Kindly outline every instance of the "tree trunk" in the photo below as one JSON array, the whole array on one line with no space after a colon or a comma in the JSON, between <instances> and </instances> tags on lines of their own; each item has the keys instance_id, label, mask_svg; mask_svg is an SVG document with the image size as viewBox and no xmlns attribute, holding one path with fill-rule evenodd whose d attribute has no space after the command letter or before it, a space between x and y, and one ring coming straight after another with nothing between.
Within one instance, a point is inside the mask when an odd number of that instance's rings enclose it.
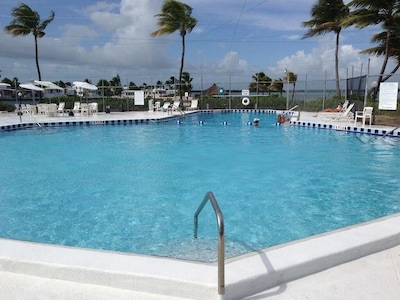
<instances>
[{"instance_id":1,"label":"tree trunk","mask_svg":"<svg viewBox=\"0 0 400 300\"><path fill-rule=\"evenodd\" d=\"M36 64L38 75L38 80L41 81L41 76L39 64L38 55L38 45L37 36L34 36L35 42L35 54Z\"/></svg>"},{"instance_id":2,"label":"tree trunk","mask_svg":"<svg viewBox=\"0 0 400 300\"><path fill-rule=\"evenodd\" d=\"M393 75L395 74L400 67L400 62L398 62L394 69L385 77L383 78L381 82L385 82L387 80Z\"/></svg>"},{"instance_id":3,"label":"tree trunk","mask_svg":"<svg viewBox=\"0 0 400 300\"><path fill-rule=\"evenodd\" d=\"M292 98L292 103L294 101L294 97L295 91L296 82L293 82Z\"/></svg>"},{"instance_id":4,"label":"tree trunk","mask_svg":"<svg viewBox=\"0 0 400 300\"><path fill-rule=\"evenodd\" d=\"M382 81L383 77L386 67L389 57L389 43L391 36L390 28L387 32L386 43L385 56L384 61L382 65L382 66L378 79L378 88Z\"/></svg>"},{"instance_id":5,"label":"tree trunk","mask_svg":"<svg viewBox=\"0 0 400 300\"><path fill-rule=\"evenodd\" d=\"M339 61L338 57L339 53L339 40L340 30L336 35L336 41L335 58L335 64L336 82L336 93L340 100L341 97L341 94L339 76Z\"/></svg>"},{"instance_id":6,"label":"tree trunk","mask_svg":"<svg viewBox=\"0 0 400 300\"><path fill-rule=\"evenodd\" d=\"M183 109L183 103L182 86L182 76L184 64L185 46L185 34L182 34L182 50L181 63L179 75L179 85L180 101Z\"/></svg>"}]
</instances>

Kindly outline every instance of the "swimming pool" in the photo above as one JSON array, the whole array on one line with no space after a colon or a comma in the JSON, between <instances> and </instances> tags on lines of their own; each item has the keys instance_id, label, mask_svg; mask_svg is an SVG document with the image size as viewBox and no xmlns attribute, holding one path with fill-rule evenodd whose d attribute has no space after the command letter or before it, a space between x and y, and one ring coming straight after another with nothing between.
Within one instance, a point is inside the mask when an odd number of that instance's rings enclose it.
<instances>
[{"instance_id":1,"label":"swimming pool","mask_svg":"<svg viewBox=\"0 0 400 300\"><path fill-rule=\"evenodd\" d=\"M275 115L257 115L261 119L259 128L247 125L256 115L250 113L200 114L184 118L179 125L175 122L119 126L88 126L48 128L3 133L0 137L2 169L0 176L1 182L8 182L2 189L0 208L0 237L75 246L208 261L216 258L216 226L214 212L208 207L201 213L199 223L199 240L193 240L193 215L207 191L213 191L224 214L226 235L227 257L245 253L392 214L400 211L399 194L400 182L396 171L399 167L399 143L396 139L350 134L342 132L287 126L275 127Z\"/></svg>"}]
</instances>

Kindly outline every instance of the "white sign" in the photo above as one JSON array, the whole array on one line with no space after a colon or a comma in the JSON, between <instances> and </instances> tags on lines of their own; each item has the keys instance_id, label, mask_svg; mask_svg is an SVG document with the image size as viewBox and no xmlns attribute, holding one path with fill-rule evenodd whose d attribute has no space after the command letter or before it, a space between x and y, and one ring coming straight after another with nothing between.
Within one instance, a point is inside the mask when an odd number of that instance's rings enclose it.
<instances>
[{"instance_id":1,"label":"white sign","mask_svg":"<svg viewBox=\"0 0 400 300\"><path fill-rule=\"evenodd\" d=\"M144 105L144 91L142 91L136 90L138 91L134 91L134 99L135 105Z\"/></svg>"},{"instance_id":2,"label":"white sign","mask_svg":"<svg viewBox=\"0 0 400 300\"><path fill-rule=\"evenodd\" d=\"M242 96L249 96L250 95L250 91L248 90L244 90L243 88L242 92Z\"/></svg>"},{"instance_id":3,"label":"white sign","mask_svg":"<svg viewBox=\"0 0 400 300\"><path fill-rule=\"evenodd\" d=\"M398 82L384 82L380 84L379 91L379 109L382 110L397 110L398 85Z\"/></svg>"}]
</instances>

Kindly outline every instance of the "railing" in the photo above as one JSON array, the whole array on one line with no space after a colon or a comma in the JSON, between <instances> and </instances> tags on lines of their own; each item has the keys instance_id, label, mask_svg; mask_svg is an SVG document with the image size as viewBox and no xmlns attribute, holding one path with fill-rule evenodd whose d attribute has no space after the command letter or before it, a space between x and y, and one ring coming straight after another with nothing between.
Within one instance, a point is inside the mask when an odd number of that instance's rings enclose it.
<instances>
[{"instance_id":1,"label":"railing","mask_svg":"<svg viewBox=\"0 0 400 300\"><path fill-rule=\"evenodd\" d=\"M212 192L209 191L204 198L194 215L194 238L197 238L198 224L198 216L209 199L211 203L217 218L218 234L218 295L225 295L225 278L224 257L225 253L224 232L224 225L223 216L218 204Z\"/></svg>"},{"instance_id":2,"label":"railing","mask_svg":"<svg viewBox=\"0 0 400 300\"><path fill-rule=\"evenodd\" d=\"M173 104L171 104L171 109L170 107L171 114L171 116L173 111L178 111L181 115L185 115L185 113L180 107Z\"/></svg>"}]
</instances>

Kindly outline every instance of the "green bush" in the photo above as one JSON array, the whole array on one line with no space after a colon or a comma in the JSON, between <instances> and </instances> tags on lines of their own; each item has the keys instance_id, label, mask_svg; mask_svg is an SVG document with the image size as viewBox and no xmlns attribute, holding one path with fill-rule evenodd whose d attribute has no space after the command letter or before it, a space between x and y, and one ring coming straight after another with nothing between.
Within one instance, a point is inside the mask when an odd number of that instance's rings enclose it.
<instances>
[{"instance_id":1,"label":"green bush","mask_svg":"<svg viewBox=\"0 0 400 300\"><path fill-rule=\"evenodd\" d=\"M7 104L0 102L0 111L3 111L12 112L16 109L15 108L13 105Z\"/></svg>"}]
</instances>

